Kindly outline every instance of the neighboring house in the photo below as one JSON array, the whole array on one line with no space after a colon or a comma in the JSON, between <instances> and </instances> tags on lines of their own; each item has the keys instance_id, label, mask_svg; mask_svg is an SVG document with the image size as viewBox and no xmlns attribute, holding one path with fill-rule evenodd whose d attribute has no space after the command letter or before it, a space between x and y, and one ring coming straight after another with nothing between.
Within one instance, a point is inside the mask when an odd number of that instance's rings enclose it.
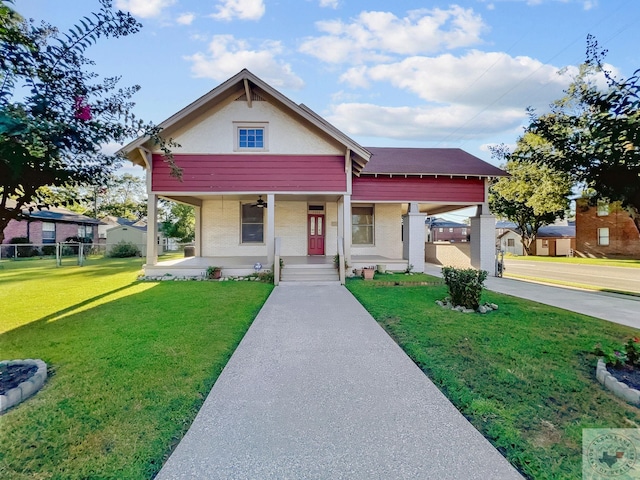
<instances>
[{"instance_id":1,"label":"neighboring house","mask_svg":"<svg viewBox=\"0 0 640 480\"><path fill-rule=\"evenodd\" d=\"M427 242L449 242L453 243L458 242L468 242L470 238L470 228L468 225L451 221L436 217L427 217L426 222L426 230Z\"/></svg>"},{"instance_id":2,"label":"neighboring house","mask_svg":"<svg viewBox=\"0 0 640 480\"><path fill-rule=\"evenodd\" d=\"M173 178L159 148L149 138L139 138L120 150L134 163L145 167L148 178L148 203L147 274L186 274L191 265L196 269L208 264L229 268L233 263L251 271L255 262L270 268L278 254L302 262L329 262L342 249L347 263L352 267L383 263L404 269L410 263L416 271L423 271L425 254L425 220L427 213L439 214L470 206L477 207L478 215L472 218L471 261L474 266L493 271L495 261L494 230L495 219L488 210L488 187L490 178L506 175L503 171L459 149L367 148L361 146L304 105L295 103L248 71L244 70L160 124L163 136L174 139L180 146L173 149L174 160L183 171L181 179ZM196 221L195 257L157 264L158 201L160 197L194 206Z\"/></svg>"},{"instance_id":3,"label":"neighboring house","mask_svg":"<svg viewBox=\"0 0 640 480\"><path fill-rule=\"evenodd\" d=\"M538 230L535 242L531 246L531 254L541 256L570 256L575 248L575 234L576 232L575 225L571 222L562 221L557 224L543 226ZM496 233L497 237L496 244L503 252L521 256L525 254L524 248L519 228L513 222L499 221L496 224Z\"/></svg>"},{"instance_id":4,"label":"neighboring house","mask_svg":"<svg viewBox=\"0 0 640 480\"><path fill-rule=\"evenodd\" d=\"M27 208L23 209L23 220L11 220L4 232L4 239L3 243L8 244L13 238L20 237L27 238L29 242L36 245L60 243L71 237L85 238L92 241L97 238L100 221L71 211L63 208L51 207L46 209L29 212Z\"/></svg>"},{"instance_id":5,"label":"neighboring house","mask_svg":"<svg viewBox=\"0 0 640 480\"><path fill-rule=\"evenodd\" d=\"M141 226L137 224L145 222L133 222L130 224L113 227L107 230L106 243L106 248L107 254L118 242L125 242L135 244L140 251L142 256L146 256L147 250L147 225ZM164 238L161 233L157 234L156 242L158 253L164 253L166 243Z\"/></svg>"},{"instance_id":6,"label":"neighboring house","mask_svg":"<svg viewBox=\"0 0 640 480\"><path fill-rule=\"evenodd\" d=\"M126 218L109 215L100 218L101 223L98 227L98 238L106 241L107 235L107 231L112 228L119 226L124 225L146 226L146 220L133 220Z\"/></svg>"},{"instance_id":7,"label":"neighboring house","mask_svg":"<svg viewBox=\"0 0 640 480\"><path fill-rule=\"evenodd\" d=\"M587 199L577 199L576 204L576 243L575 250L580 255L592 257L623 257L640 258L640 236L631 217L621 206L619 202L610 203L603 201L598 201L596 205L591 205Z\"/></svg>"}]
</instances>

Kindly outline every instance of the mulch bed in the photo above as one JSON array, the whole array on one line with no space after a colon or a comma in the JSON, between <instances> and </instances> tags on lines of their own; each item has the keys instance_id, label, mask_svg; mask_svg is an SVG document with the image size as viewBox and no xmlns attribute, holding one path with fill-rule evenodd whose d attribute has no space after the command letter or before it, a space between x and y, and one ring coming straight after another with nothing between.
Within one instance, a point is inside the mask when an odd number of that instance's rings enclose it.
<instances>
[{"instance_id":1,"label":"mulch bed","mask_svg":"<svg viewBox=\"0 0 640 480\"><path fill-rule=\"evenodd\" d=\"M623 383L636 390L640 390L640 371L633 369L629 368L615 369L611 367L607 367L608 372L615 378L619 381Z\"/></svg>"},{"instance_id":2,"label":"mulch bed","mask_svg":"<svg viewBox=\"0 0 640 480\"><path fill-rule=\"evenodd\" d=\"M375 281L375 285L380 286L438 286L445 284L442 282L411 281Z\"/></svg>"},{"instance_id":3,"label":"mulch bed","mask_svg":"<svg viewBox=\"0 0 640 480\"><path fill-rule=\"evenodd\" d=\"M29 365L19 364L17 365L6 365L0 366L0 395L4 395L9 390L16 387L21 383L27 380L35 374L38 369L37 365Z\"/></svg>"}]
</instances>

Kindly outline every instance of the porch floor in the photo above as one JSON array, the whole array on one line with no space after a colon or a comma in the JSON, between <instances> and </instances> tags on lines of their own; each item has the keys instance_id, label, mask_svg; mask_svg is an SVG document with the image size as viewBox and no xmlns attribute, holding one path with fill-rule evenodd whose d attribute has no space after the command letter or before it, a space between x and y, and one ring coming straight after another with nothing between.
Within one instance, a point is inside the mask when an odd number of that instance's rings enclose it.
<instances>
[{"instance_id":1,"label":"porch floor","mask_svg":"<svg viewBox=\"0 0 640 480\"><path fill-rule=\"evenodd\" d=\"M263 271L271 268L266 256L250 256L246 257L234 256L224 257L212 256L210 257L188 257L169 260L159 262L155 265L144 265L145 275L150 276L162 276L168 274L174 276L202 276L210 265L222 267L224 276L247 275L254 272L254 264L261 263ZM371 265L386 264L388 269L397 271L406 269L408 261L403 259L397 259L376 255L352 255L350 268L360 268ZM285 266L320 265L333 264L333 256L282 256Z\"/></svg>"}]
</instances>

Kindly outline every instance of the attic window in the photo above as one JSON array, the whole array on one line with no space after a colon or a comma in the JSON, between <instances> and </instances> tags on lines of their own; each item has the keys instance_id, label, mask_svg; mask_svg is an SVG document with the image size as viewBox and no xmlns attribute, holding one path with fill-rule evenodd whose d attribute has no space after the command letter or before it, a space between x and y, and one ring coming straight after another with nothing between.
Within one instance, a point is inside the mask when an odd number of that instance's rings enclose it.
<instances>
[{"instance_id":1,"label":"attic window","mask_svg":"<svg viewBox=\"0 0 640 480\"><path fill-rule=\"evenodd\" d=\"M246 125L236 124L236 136L235 141L236 151L267 151L267 124L262 124Z\"/></svg>"}]
</instances>

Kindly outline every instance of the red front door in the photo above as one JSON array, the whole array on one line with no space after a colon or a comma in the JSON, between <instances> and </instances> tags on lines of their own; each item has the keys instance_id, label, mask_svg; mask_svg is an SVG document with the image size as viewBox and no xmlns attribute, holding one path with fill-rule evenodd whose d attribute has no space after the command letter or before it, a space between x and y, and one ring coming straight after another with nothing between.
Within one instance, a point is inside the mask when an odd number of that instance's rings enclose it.
<instances>
[{"instance_id":1,"label":"red front door","mask_svg":"<svg viewBox=\"0 0 640 480\"><path fill-rule=\"evenodd\" d=\"M325 245L325 229L324 214L308 214L308 255L324 255Z\"/></svg>"}]
</instances>

